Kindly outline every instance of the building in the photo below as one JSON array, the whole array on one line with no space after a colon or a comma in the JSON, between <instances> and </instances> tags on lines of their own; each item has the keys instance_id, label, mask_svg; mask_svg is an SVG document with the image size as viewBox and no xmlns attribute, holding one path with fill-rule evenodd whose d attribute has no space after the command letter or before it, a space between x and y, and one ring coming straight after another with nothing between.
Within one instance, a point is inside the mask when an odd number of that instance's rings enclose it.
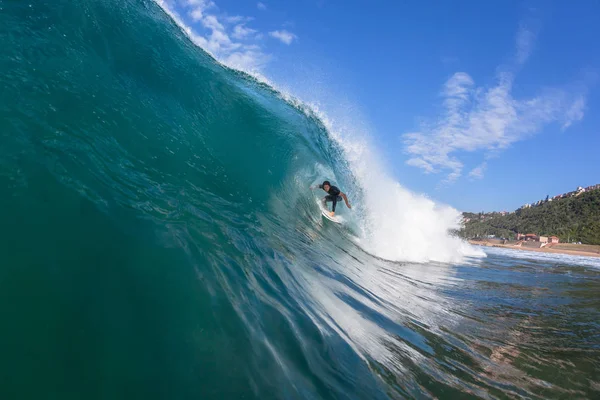
<instances>
[{"instance_id":1,"label":"building","mask_svg":"<svg viewBox=\"0 0 600 400\"><path fill-rule=\"evenodd\" d=\"M528 241L539 241L539 237L535 234L529 233L531 234L526 234L523 239L523 240Z\"/></svg>"},{"instance_id":2,"label":"building","mask_svg":"<svg viewBox=\"0 0 600 400\"><path fill-rule=\"evenodd\" d=\"M549 238L544 236L540 236L538 241L545 244L549 243Z\"/></svg>"},{"instance_id":3,"label":"building","mask_svg":"<svg viewBox=\"0 0 600 400\"><path fill-rule=\"evenodd\" d=\"M559 238L555 236L551 236L549 239L548 243L559 243Z\"/></svg>"},{"instance_id":4,"label":"building","mask_svg":"<svg viewBox=\"0 0 600 400\"><path fill-rule=\"evenodd\" d=\"M532 233L524 235L520 233L517 233L516 236L516 240L531 241L539 241L540 238L535 234L532 234Z\"/></svg>"}]
</instances>

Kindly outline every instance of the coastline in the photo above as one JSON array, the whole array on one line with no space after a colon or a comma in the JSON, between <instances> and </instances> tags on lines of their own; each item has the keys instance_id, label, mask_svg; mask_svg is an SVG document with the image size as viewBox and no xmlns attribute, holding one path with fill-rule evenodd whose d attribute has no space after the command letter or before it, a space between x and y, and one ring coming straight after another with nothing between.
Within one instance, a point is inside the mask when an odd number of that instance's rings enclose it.
<instances>
[{"instance_id":1,"label":"coastline","mask_svg":"<svg viewBox=\"0 0 600 400\"><path fill-rule=\"evenodd\" d=\"M590 250L580 250L560 248L559 249L555 248L524 247L512 245L490 242L492 241L480 240L469 240L468 242L473 245L488 247L496 247L517 250L546 253L550 253L570 255L575 256L600 257L600 246L590 246ZM562 244L561 247L571 246L567 244Z\"/></svg>"}]
</instances>

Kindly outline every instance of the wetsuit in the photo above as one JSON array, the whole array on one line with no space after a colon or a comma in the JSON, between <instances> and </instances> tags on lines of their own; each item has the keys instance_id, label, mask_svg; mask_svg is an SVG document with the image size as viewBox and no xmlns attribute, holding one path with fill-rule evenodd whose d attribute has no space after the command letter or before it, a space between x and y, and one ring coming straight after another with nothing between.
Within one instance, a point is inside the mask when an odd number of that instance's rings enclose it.
<instances>
[{"instance_id":1,"label":"wetsuit","mask_svg":"<svg viewBox=\"0 0 600 400\"><path fill-rule=\"evenodd\" d=\"M332 211L335 212L337 202L343 200L343 199L340 195L341 191L335 186L330 186L330 188L328 192L327 190L328 195L322 200L325 202L332 202ZM319 188L323 189L322 185L319 185Z\"/></svg>"}]
</instances>

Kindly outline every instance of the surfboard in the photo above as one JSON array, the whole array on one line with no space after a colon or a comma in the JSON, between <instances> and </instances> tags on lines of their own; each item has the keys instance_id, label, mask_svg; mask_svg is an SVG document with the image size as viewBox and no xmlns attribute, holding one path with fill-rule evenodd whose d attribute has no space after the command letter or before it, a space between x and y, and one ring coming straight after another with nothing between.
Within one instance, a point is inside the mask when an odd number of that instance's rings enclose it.
<instances>
[{"instance_id":1,"label":"surfboard","mask_svg":"<svg viewBox=\"0 0 600 400\"><path fill-rule=\"evenodd\" d=\"M321 212L322 216L331 221L338 224L342 224L344 222L344 218L342 216L338 215L332 217L329 215L330 211L328 209L324 208L320 200L316 200L317 205L318 205Z\"/></svg>"},{"instance_id":2,"label":"surfboard","mask_svg":"<svg viewBox=\"0 0 600 400\"><path fill-rule=\"evenodd\" d=\"M329 211L328 211L321 209L322 216L331 221L338 224L342 224L340 223L342 222L339 217L336 216L332 217L329 215Z\"/></svg>"}]
</instances>

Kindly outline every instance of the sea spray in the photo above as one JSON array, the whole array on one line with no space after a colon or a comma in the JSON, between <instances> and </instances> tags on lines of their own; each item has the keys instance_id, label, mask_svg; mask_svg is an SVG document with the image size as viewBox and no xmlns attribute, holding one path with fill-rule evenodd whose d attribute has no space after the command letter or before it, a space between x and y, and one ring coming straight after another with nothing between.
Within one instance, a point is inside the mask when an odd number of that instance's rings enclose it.
<instances>
[{"instance_id":1,"label":"sea spray","mask_svg":"<svg viewBox=\"0 0 600 400\"><path fill-rule=\"evenodd\" d=\"M381 164L376 148L369 139L368 131L358 129L366 125L356 121L356 116L346 112L341 114L337 111L335 121L331 117L332 112L324 110L317 100L303 101L287 89L281 89L289 85L275 83L256 70L241 70L248 74L248 78L269 86L275 94L306 114L310 118L315 118L317 124L322 124L330 138L343 150L335 154L343 159L335 164L344 170L339 177L322 174L316 180L331 179L339 179L351 189L345 189L355 199L353 216L347 219L358 225L356 243L375 255L389 260L425 262L429 261L458 262L465 256L486 256L483 252L476 249L452 234L460 225L461 216L457 210L442 204L438 204L424 196L410 192L391 177ZM194 43L210 53L191 28L162 0L155 0L159 4ZM221 59L220 62L231 68L240 70L239 66ZM307 181L307 186L313 182Z\"/></svg>"},{"instance_id":2,"label":"sea spray","mask_svg":"<svg viewBox=\"0 0 600 400\"><path fill-rule=\"evenodd\" d=\"M424 259L422 247L412 255L397 241L413 240L405 236L386 243L386 230L409 220L410 214L384 203L396 223L386 226L377 201L369 198L373 182L421 215L413 229L439 218L442 232L453 225L454 211L445 217L439 206L410 194L387 176L365 135L342 112L333 122L309 108L247 75L225 68L196 47L155 3L148 0L2 1L0 16L0 206L0 314L3 318L0 333L0 398L221 399L369 399L478 396L484 398L511 397L541 398L574 396L597 399L598 308L594 302L600 289L600 275L592 264L570 267L567 259L512 258L491 253L488 258L466 258L462 263L390 261L374 255L376 251L400 259ZM352 212L341 208L352 229L322 219L309 184L325 177L337 181L351 196ZM443 236L441 250L452 248ZM386 246L370 251L380 240ZM338 116L327 107L329 118Z\"/></svg>"},{"instance_id":3,"label":"sea spray","mask_svg":"<svg viewBox=\"0 0 600 400\"><path fill-rule=\"evenodd\" d=\"M357 241L373 254L388 260L425 262L429 261L458 262L465 256L486 256L483 252L474 248L451 233L460 227L461 216L458 211L448 206L438 204L422 195L415 194L400 185L383 169L374 146L368 141L363 132L357 132L354 127L361 124L346 123L351 117L334 119L345 122L337 127L326 114L317 110L317 114L324 123L331 136L341 147L350 171L349 175L355 178L357 192L361 193L360 199L365 205L359 209L363 236Z\"/></svg>"}]
</instances>

